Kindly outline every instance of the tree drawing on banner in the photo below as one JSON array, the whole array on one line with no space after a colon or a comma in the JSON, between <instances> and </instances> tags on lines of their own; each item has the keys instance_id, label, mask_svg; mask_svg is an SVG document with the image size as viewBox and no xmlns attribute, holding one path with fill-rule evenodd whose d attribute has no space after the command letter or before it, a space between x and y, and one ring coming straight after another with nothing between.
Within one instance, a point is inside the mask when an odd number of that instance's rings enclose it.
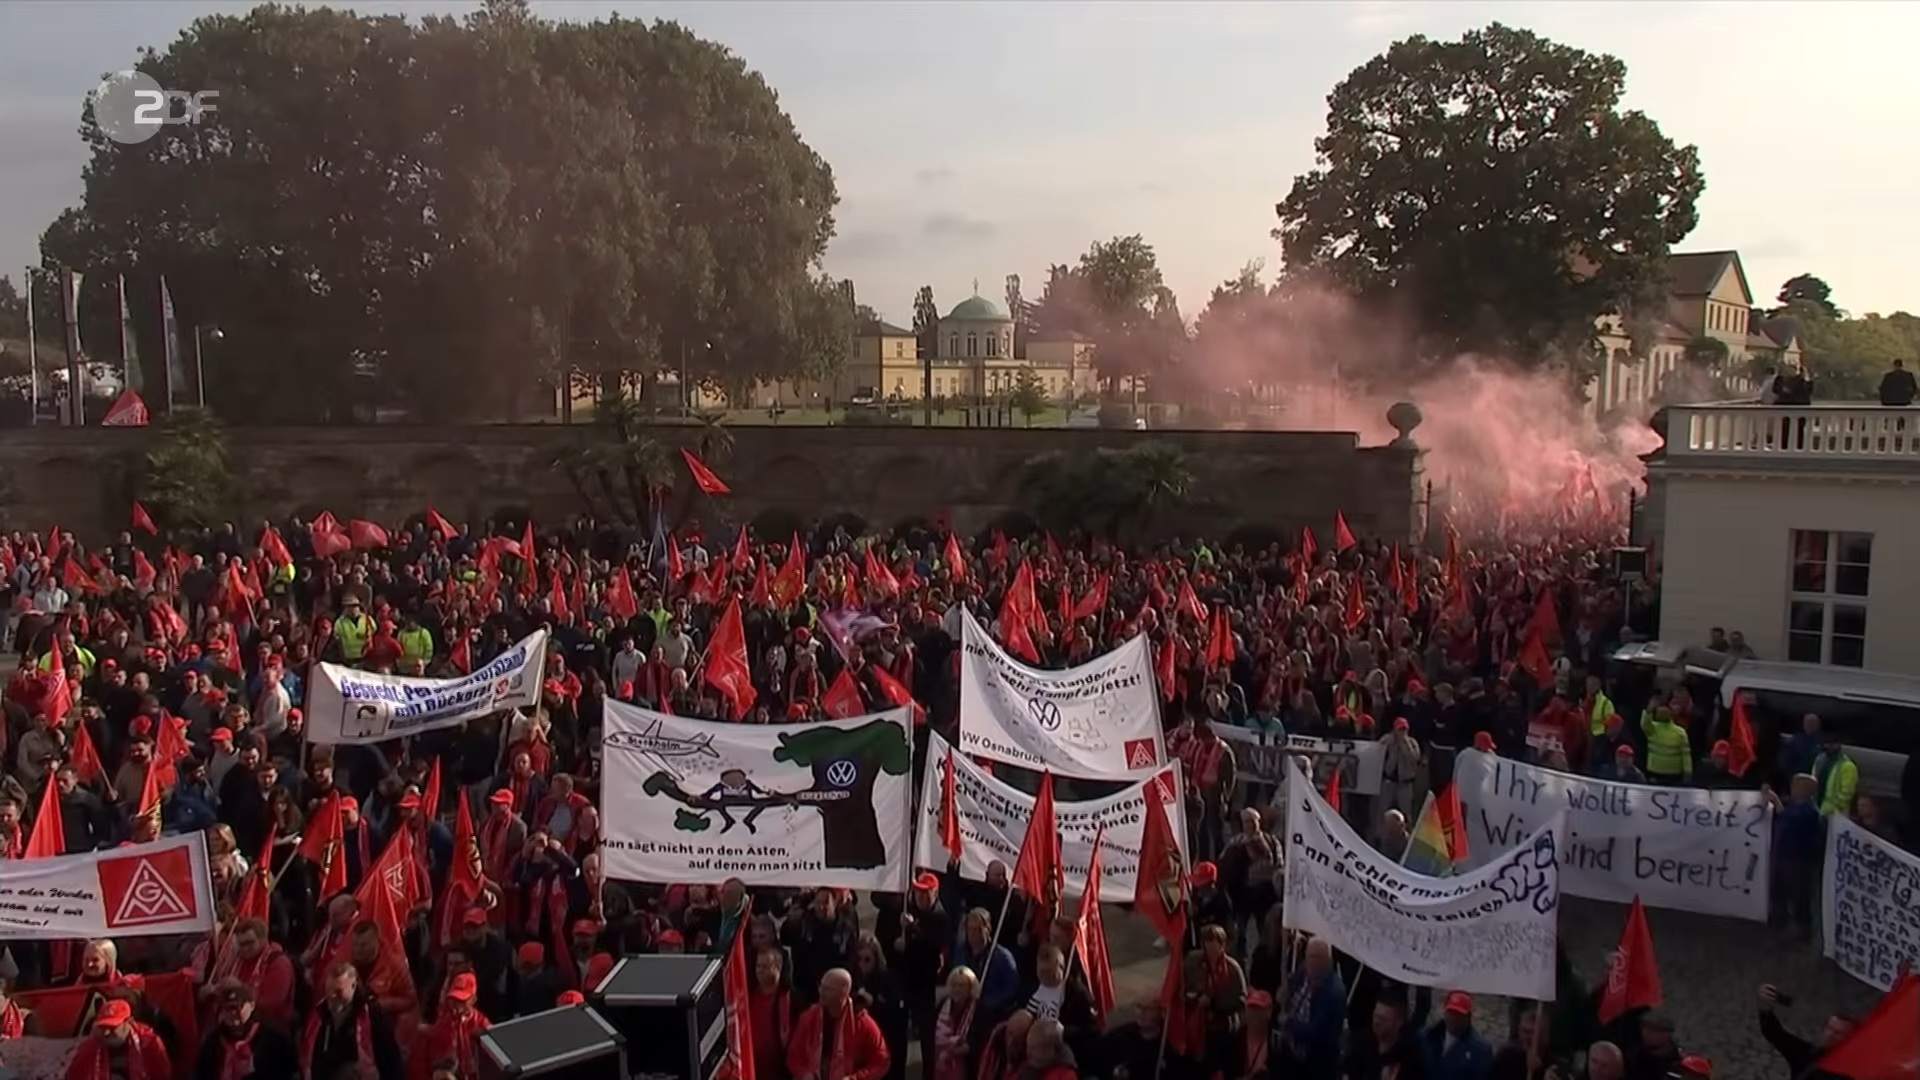
<instances>
[{"instance_id":1,"label":"tree drawing on banner","mask_svg":"<svg viewBox=\"0 0 1920 1080\"><path fill-rule=\"evenodd\" d=\"M830 869L870 869L886 865L887 852L874 809L874 786L882 773L905 776L911 767L911 748L900 725L886 720L876 720L852 729L824 727L781 734L771 761L811 769L813 785L791 793L764 789L752 781L746 769L729 769L713 787L697 795L686 791L680 779L665 769L651 774L642 786L648 797L666 797L681 804L674 827L686 832L705 832L719 819L722 834L740 826L755 832L754 820L767 809L780 807L817 810L822 817L825 866Z\"/></svg>"}]
</instances>

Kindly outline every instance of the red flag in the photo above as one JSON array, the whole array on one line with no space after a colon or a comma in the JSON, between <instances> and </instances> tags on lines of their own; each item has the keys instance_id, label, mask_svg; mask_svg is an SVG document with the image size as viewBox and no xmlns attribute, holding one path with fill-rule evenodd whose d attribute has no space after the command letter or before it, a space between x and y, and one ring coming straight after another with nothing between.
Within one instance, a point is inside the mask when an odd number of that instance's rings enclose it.
<instances>
[{"instance_id":1,"label":"red flag","mask_svg":"<svg viewBox=\"0 0 1920 1080\"><path fill-rule=\"evenodd\" d=\"M1836 1045L1826 1051L1814 1065L1813 1070L1855 1080L1913 1080L1920 1075L1920 1025L1915 1019L1920 1013L1920 975L1908 974L1899 979L1852 1031Z\"/></svg>"},{"instance_id":2,"label":"red flag","mask_svg":"<svg viewBox=\"0 0 1920 1080\"><path fill-rule=\"evenodd\" d=\"M1597 1016L1603 1025L1634 1009L1657 1006L1662 1003L1662 988L1642 902L1637 893L1630 907L1620 940L1608 966L1606 983L1597 1007Z\"/></svg>"},{"instance_id":3,"label":"red flag","mask_svg":"<svg viewBox=\"0 0 1920 1080\"><path fill-rule=\"evenodd\" d=\"M456 799L456 820L453 836L453 856L441 900L440 940L447 945L459 934L465 912L480 894L484 884L484 870L469 807L469 800L463 795Z\"/></svg>"},{"instance_id":4,"label":"red flag","mask_svg":"<svg viewBox=\"0 0 1920 1080\"><path fill-rule=\"evenodd\" d=\"M1039 663L1039 652L1029 633L1030 618L1021 606L1020 589L1011 586L1004 595L997 622L1001 638L1009 652L1031 664ZM1021 563L1020 572L1027 572L1027 564Z\"/></svg>"},{"instance_id":5,"label":"red flag","mask_svg":"<svg viewBox=\"0 0 1920 1080\"><path fill-rule=\"evenodd\" d=\"M703 462L690 450L682 448L681 453L695 485L701 492L710 496L731 495L730 488Z\"/></svg>"},{"instance_id":6,"label":"red flag","mask_svg":"<svg viewBox=\"0 0 1920 1080\"><path fill-rule=\"evenodd\" d=\"M426 522L429 528L438 533L444 541L453 541L458 535L458 530L449 522L434 508L434 507L429 506L427 510Z\"/></svg>"},{"instance_id":7,"label":"red flag","mask_svg":"<svg viewBox=\"0 0 1920 1080\"><path fill-rule=\"evenodd\" d=\"M352 550L353 542L347 535L337 529L322 530L317 527L312 531L312 545L316 555L323 558L329 558Z\"/></svg>"},{"instance_id":8,"label":"red flag","mask_svg":"<svg viewBox=\"0 0 1920 1080\"><path fill-rule=\"evenodd\" d=\"M1190 580L1181 580L1175 602L1176 611L1197 624L1206 622L1207 617L1207 609L1199 600L1192 587Z\"/></svg>"},{"instance_id":9,"label":"red flag","mask_svg":"<svg viewBox=\"0 0 1920 1080\"><path fill-rule=\"evenodd\" d=\"M346 890L347 884L346 860L341 853L344 836L344 824L338 793L328 796L308 822L296 852L321 870L321 898L328 899Z\"/></svg>"},{"instance_id":10,"label":"red flag","mask_svg":"<svg viewBox=\"0 0 1920 1080\"><path fill-rule=\"evenodd\" d=\"M133 583L136 589L143 592L151 591L155 584L158 576L156 570L145 554L136 549L132 552L133 571Z\"/></svg>"},{"instance_id":11,"label":"red flag","mask_svg":"<svg viewBox=\"0 0 1920 1080\"><path fill-rule=\"evenodd\" d=\"M1336 814L1341 811L1341 770L1337 766L1330 771L1324 793L1325 801Z\"/></svg>"},{"instance_id":12,"label":"red flag","mask_svg":"<svg viewBox=\"0 0 1920 1080\"><path fill-rule=\"evenodd\" d=\"M1542 646L1551 646L1560 643L1560 622L1556 606L1549 589L1543 586L1538 593L1535 606L1528 623L1527 630L1539 635Z\"/></svg>"},{"instance_id":13,"label":"red flag","mask_svg":"<svg viewBox=\"0 0 1920 1080\"><path fill-rule=\"evenodd\" d=\"M262 553L266 556L273 567L289 566L293 564L294 560L282 537L272 526L268 526L262 535L259 546Z\"/></svg>"},{"instance_id":14,"label":"red flag","mask_svg":"<svg viewBox=\"0 0 1920 1080\"><path fill-rule=\"evenodd\" d=\"M422 798L422 809L426 820L432 821L438 818L441 801L441 759L436 756L433 760Z\"/></svg>"},{"instance_id":15,"label":"red flag","mask_svg":"<svg viewBox=\"0 0 1920 1080\"><path fill-rule=\"evenodd\" d=\"M749 539L749 531L747 525L741 525L736 534L736 539L732 556L732 568L745 573L752 561Z\"/></svg>"},{"instance_id":16,"label":"red flag","mask_svg":"<svg viewBox=\"0 0 1920 1080\"><path fill-rule=\"evenodd\" d=\"M1209 637L1206 648L1205 661L1209 668L1217 668L1232 664L1236 656L1233 636L1225 605L1214 608L1210 622Z\"/></svg>"},{"instance_id":17,"label":"red flag","mask_svg":"<svg viewBox=\"0 0 1920 1080\"><path fill-rule=\"evenodd\" d=\"M530 588L533 582L539 551L532 521L530 517L523 523L523 535L519 543L518 557L521 561L521 577L524 585Z\"/></svg>"},{"instance_id":18,"label":"red flag","mask_svg":"<svg viewBox=\"0 0 1920 1080\"><path fill-rule=\"evenodd\" d=\"M1174 946L1171 950L1177 958L1181 951L1177 944L1184 936L1185 873L1166 807L1169 797L1177 797L1171 770L1158 774L1153 782L1144 788L1146 807L1134 901L1137 910L1153 925L1160 936ZM1169 1024L1177 1027L1177 1013L1169 1015Z\"/></svg>"},{"instance_id":19,"label":"red flag","mask_svg":"<svg viewBox=\"0 0 1920 1080\"><path fill-rule=\"evenodd\" d=\"M150 417L148 408L139 394L131 388L126 388L118 396L100 421L101 426L145 426L149 423Z\"/></svg>"},{"instance_id":20,"label":"red flag","mask_svg":"<svg viewBox=\"0 0 1920 1080\"><path fill-rule=\"evenodd\" d=\"M821 699L821 706L826 715L835 719L844 719L865 714L866 706L849 668L843 666Z\"/></svg>"},{"instance_id":21,"label":"red flag","mask_svg":"<svg viewBox=\"0 0 1920 1080\"><path fill-rule=\"evenodd\" d=\"M632 619L638 615L639 607L636 594L628 570L624 565L615 570L605 593L605 602L610 613L621 619Z\"/></svg>"},{"instance_id":22,"label":"red flag","mask_svg":"<svg viewBox=\"0 0 1920 1080\"><path fill-rule=\"evenodd\" d=\"M1102 572L1088 592L1072 610L1072 619L1076 621L1097 616L1106 607L1111 576L1106 572Z\"/></svg>"},{"instance_id":23,"label":"red flag","mask_svg":"<svg viewBox=\"0 0 1920 1080\"><path fill-rule=\"evenodd\" d=\"M460 630L449 652L449 659L455 669L464 674L470 674L472 670L471 638L466 631Z\"/></svg>"},{"instance_id":24,"label":"red flag","mask_svg":"<svg viewBox=\"0 0 1920 1080\"><path fill-rule=\"evenodd\" d=\"M1437 818L1444 834L1449 862L1457 865L1467 859L1469 852L1464 815L1455 786L1449 782L1436 796L1435 809Z\"/></svg>"},{"instance_id":25,"label":"red flag","mask_svg":"<svg viewBox=\"0 0 1920 1080\"><path fill-rule=\"evenodd\" d=\"M353 519L349 524L349 536L352 546L358 548L384 548L390 545L388 535L382 526L360 519Z\"/></svg>"},{"instance_id":26,"label":"red flag","mask_svg":"<svg viewBox=\"0 0 1920 1080\"><path fill-rule=\"evenodd\" d=\"M187 735L188 721L163 711L160 719L153 756L154 769L161 784L170 787L177 783L177 766L179 761L191 754L192 748Z\"/></svg>"},{"instance_id":27,"label":"red flag","mask_svg":"<svg viewBox=\"0 0 1920 1080\"><path fill-rule=\"evenodd\" d=\"M22 855L26 859L56 857L64 854L64 824L58 788L53 776L48 774L43 795Z\"/></svg>"},{"instance_id":28,"label":"red flag","mask_svg":"<svg viewBox=\"0 0 1920 1080\"><path fill-rule=\"evenodd\" d=\"M776 603L783 608L790 607L804 594L806 583L806 556L797 531L792 536L785 561L771 583L771 592Z\"/></svg>"},{"instance_id":29,"label":"red flag","mask_svg":"<svg viewBox=\"0 0 1920 1080\"><path fill-rule=\"evenodd\" d=\"M269 885L272 875L272 856L276 838L277 826L271 823L255 862L250 868L235 908L234 916L236 920L255 918L265 921L269 917L270 903Z\"/></svg>"},{"instance_id":30,"label":"red flag","mask_svg":"<svg viewBox=\"0 0 1920 1080\"><path fill-rule=\"evenodd\" d=\"M1112 975L1100 910L1101 865L1100 856L1104 832L1103 826L1096 834L1089 863L1086 885L1080 900L1076 921L1076 945L1097 1013L1103 1019L1113 1014L1115 999ZM1156 798L1150 791L1147 798Z\"/></svg>"},{"instance_id":31,"label":"red flag","mask_svg":"<svg viewBox=\"0 0 1920 1080\"><path fill-rule=\"evenodd\" d=\"M873 546L868 546L865 575L871 584L875 586L883 596L890 598L899 594L900 584L883 558L875 557Z\"/></svg>"},{"instance_id":32,"label":"red flag","mask_svg":"<svg viewBox=\"0 0 1920 1080\"><path fill-rule=\"evenodd\" d=\"M1357 542L1350 529L1341 511L1336 510L1333 533L1333 541L1336 554L1343 554L1349 549L1356 546Z\"/></svg>"},{"instance_id":33,"label":"red flag","mask_svg":"<svg viewBox=\"0 0 1920 1080\"><path fill-rule=\"evenodd\" d=\"M723 974L723 991L727 1042L726 1055L720 1071L736 1080L756 1080L752 1015L748 1002L750 984L745 946L748 937L746 920L742 919L737 925L728 949Z\"/></svg>"},{"instance_id":34,"label":"red flag","mask_svg":"<svg viewBox=\"0 0 1920 1080\"><path fill-rule=\"evenodd\" d=\"M1310 566L1314 561L1318 550L1316 541L1310 527L1303 526L1301 531L1300 546L1300 552L1304 563Z\"/></svg>"},{"instance_id":35,"label":"red flag","mask_svg":"<svg viewBox=\"0 0 1920 1080\"><path fill-rule=\"evenodd\" d=\"M1177 695L1177 644L1172 632L1168 631L1156 650L1154 662L1155 677L1163 700L1172 701Z\"/></svg>"},{"instance_id":36,"label":"red flag","mask_svg":"<svg viewBox=\"0 0 1920 1080\"><path fill-rule=\"evenodd\" d=\"M43 687L44 713L49 720L57 723L63 720L72 707L72 689L66 670L60 643L56 637L50 650L49 668L41 676Z\"/></svg>"},{"instance_id":37,"label":"red flag","mask_svg":"<svg viewBox=\"0 0 1920 1080\"><path fill-rule=\"evenodd\" d=\"M1728 771L1735 776L1743 776L1752 766L1756 758L1756 738L1746 710L1744 693L1737 693L1731 710L1729 740Z\"/></svg>"},{"instance_id":38,"label":"red flag","mask_svg":"<svg viewBox=\"0 0 1920 1080\"><path fill-rule=\"evenodd\" d=\"M549 594L548 601L550 610L558 622L563 623L570 621L571 613L559 570L556 568L549 583Z\"/></svg>"},{"instance_id":39,"label":"red flag","mask_svg":"<svg viewBox=\"0 0 1920 1080\"><path fill-rule=\"evenodd\" d=\"M956 537L949 532L945 545L944 558L951 577L956 583L967 581L967 570L965 558Z\"/></svg>"},{"instance_id":40,"label":"red flag","mask_svg":"<svg viewBox=\"0 0 1920 1080\"><path fill-rule=\"evenodd\" d=\"M1060 856L1060 840L1055 812L1052 776L1049 770L1043 774L1031 817L1028 822L1010 882L1012 886L1043 905L1058 904L1063 890L1063 868Z\"/></svg>"},{"instance_id":41,"label":"red flag","mask_svg":"<svg viewBox=\"0 0 1920 1080\"><path fill-rule=\"evenodd\" d=\"M739 600L736 596L729 603L710 639L704 666L704 679L731 704L733 720L743 719L758 696L752 684L742 624Z\"/></svg>"},{"instance_id":42,"label":"red flag","mask_svg":"<svg viewBox=\"0 0 1920 1080\"><path fill-rule=\"evenodd\" d=\"M910 689L882 667L870 666L868 670L872 673L876 685L882 696L894 706L910 708L914 724L925 724L926 717L925 710L913 697Z\"/></svg>"},{"instance_id":43,"label":"red flag","mask_svg":"<svg viewBox=\"0 0 1920 1080\"><path fill-rule=\"evenodd\" d=\"M943 761L941 819L940 823L942 843L949 855L951 861L958 861L963 855L963 842L957 814L957 783L953 749L949 744Z\"/></svg>"},{"instance_id":44,"label":"red flag","mask_svg":"<svg viewBox=\"0 0 1920 1080\"><path fill-rule=\"evenodd\" d=\"M75 723L71 753L71 762L80 781L89 782L104 778L106 774L86 722L80 721Z\"/></svg>"},{"instance_id":45,"label":"red flag","mask_svg":"<svg viewBox=\"0 0 1920 1080\"><path fill-rule=\"evenodd\" d=\"M1344 623L1347 630L1351 633L1365 623L1367 615L1362 584L1357 578L1348 582L1344 613Z\"/></svg>"},{"instance_id":46,"label":"red flag","mask_svg":"<svg viewBox=\"0 0 1920 1080\"><path fill-rule=\"evenodd\" d=\"M130 518L132 527L146 532L151 535L157 535L157 527L151 516L140 500L135 499L132 504Z\"/></svg>"},{"instance_id":47,"label":"red flag","mask_svg":"<svg viewBox=\"0 0 1920 1080\"><path fill-rule=\"evenodd\" d=\"M1537 630L1528 626L1515 662L1526 671L1539 687L1549 688L1554 685L1554 677L1552 661Z\"/></svg>"}]
</instances>

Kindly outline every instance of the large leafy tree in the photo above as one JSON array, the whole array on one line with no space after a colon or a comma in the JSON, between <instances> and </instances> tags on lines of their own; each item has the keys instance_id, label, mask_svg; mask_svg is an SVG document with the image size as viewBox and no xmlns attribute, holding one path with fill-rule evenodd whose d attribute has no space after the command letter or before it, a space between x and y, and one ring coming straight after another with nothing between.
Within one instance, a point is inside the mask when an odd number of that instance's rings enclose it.
<instances>
[{"instance_id":1,"label":"large leafy tree","mask_svg":"<svg viewBox=\"0 0 1920 1080\"><path fill-rule=\"evenodd\" d=\"M1808 273L1801 273L1787 280L1781 287L1777 296L1777 302L1782 309L1789 309L1797 305L1809 305L1828 318L1838 318L1842 312L1833 304L1831 287L1823 279Z\"/></svg>"},{"instance_id":2,"label":"large leafy tree","mask_svg":"<svg viewBox=\"0 0 1920 1080\"><path fill-rule=\"evenodd\" d=\"M832 171L801 139L770 87L727 50L666 21L551 22L532 17L523 0L491 0L467 19L405 19L273 6L197 20L163 52L145 51L136 65L163 85L220 90L219 111L130 147L106 140L88 109L80 133L92 149L82 203L61 216L41 239L44 262L87 270L90 291L126 273L147 357L158 357L157 278L167 277L184 325L220 325L223 345L206 356L211 403L227 416L324 421L357 404L388 403L426 418L516 415L534 402L541 381L645 382L664 369L720 385L803 372L823 363L818 328L834 321L814 270L834 229ZM84 303L90 342L117 318L113 303Z\"/></svg>"},{"instance_id":3,"label":"large leafy tree","mask_svg":"<svg viewBox=\"0 0 1920 1080\"><path fill-rule=\"evenodd\" d=\"M1093 243L1074 266L1052 265L1040 299L1032 308L1033 332L1036 337L1075 334L1090 338L1095 344L1095 364L1110 390L1124 377L1139 376L1153 382L1174 372L1189 333L1175 297L1166 285L1153 247L1138 234Z\"/></svg>"},{"instance_id":4,"label":"large leafy tree","mask_svg":"<svg viewBox=\"0 0 1920 1080\"><path fill-rule=\"evenodd\" d=\"M1800 338L1805 366L1816 381L1821 398L1843 400L1870 400L1876 393L1878 381L1895 359L1912 364L1920 354L1920 318L1906 312L1851 316L1837 306L1825 281L1810 274L1798 274L1783 284L1779 293L1780 305L1769 314L1788 323Z\"/></svg>"},{"instance_id":5,"label":"large leafy tree","mask_svg":"<svg viewBox=\"0 0 1920 1080\"><path fill-rule=\"evenodd\" d=\"M1578 370L1597 358L1594 321L1607 312L1650 318L1661 291L1667 251L1693 228L1703 181L1695 148L1677 146L1643 113L1619 109L1627 69L1618 59L1572 48L1497 23L1453 41L1409 37L1350 73L1329 95L1326 134L1317 141L1318 167L1300 177L1276 210L1288 269L1314 269L1365 298L1397 301L1417 319L1423 355L1440 358L1471 349L1526 363L1563 362Z\"/></svg>"}]
</instances>

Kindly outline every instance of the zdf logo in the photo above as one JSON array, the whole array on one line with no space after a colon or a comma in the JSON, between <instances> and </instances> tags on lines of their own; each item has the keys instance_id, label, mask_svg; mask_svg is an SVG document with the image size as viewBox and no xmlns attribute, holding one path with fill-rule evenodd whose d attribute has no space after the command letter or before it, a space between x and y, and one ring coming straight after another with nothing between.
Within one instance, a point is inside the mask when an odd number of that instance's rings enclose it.
<instances>
[{"instance_id":1,"label":"zdf logo","mask_svg":"<svg viewBox=\"0 0 1920 1080\"><path fill-rule=\"evenodd\" d=\"M219 92L209 90L193 92L165 90L150 76L135 69L111 73L99 83L90 96L96 122L104 135L120 144L138 144L150 139L164 126L196 123L204 115L218 110L213 103Z\"/></svg>"}]
</instances>

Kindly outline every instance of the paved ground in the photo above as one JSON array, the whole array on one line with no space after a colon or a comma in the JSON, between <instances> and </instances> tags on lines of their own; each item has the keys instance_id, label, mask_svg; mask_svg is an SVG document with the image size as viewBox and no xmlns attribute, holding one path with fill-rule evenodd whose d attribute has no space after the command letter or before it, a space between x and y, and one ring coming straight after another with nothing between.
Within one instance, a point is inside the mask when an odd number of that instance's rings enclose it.
<instances>
[{"instance_id":1,"label":"paved ground","mask_svg":"<svg viewBox=\"0 0 1920 1080\"><path fill-rule=\"evenodd\" d=\"M1794 997L1795 1006L1780 1013L1789 1030L1814 1038L1828 1015L1837 1009L1863 1014L1879 995L1819 957L1815 945L1799 943L1763 925L1677 912L1649 910L1648 919L1665 991L1666 1009L1675 1020L1681 1045L1714 1061L1717 1075L1756 1080L1785 1076L1784 1064L1757 1033L1756 988L1769 981ZM1114 951L1116 998L1124 1004L1157 990L1166 954L1153 949L1151 933L1144 921L1110 906L1102 913ZM1602 977L1605 954L1615 947L1625 918L1626 906L1570 899L1562 919L1562 931L1575 967L1591 986ZM1476 1002L1478 1027L1497 1044L1504 1039L1509 1002L1483 994Z\"/></svg>"}]
</instances>

